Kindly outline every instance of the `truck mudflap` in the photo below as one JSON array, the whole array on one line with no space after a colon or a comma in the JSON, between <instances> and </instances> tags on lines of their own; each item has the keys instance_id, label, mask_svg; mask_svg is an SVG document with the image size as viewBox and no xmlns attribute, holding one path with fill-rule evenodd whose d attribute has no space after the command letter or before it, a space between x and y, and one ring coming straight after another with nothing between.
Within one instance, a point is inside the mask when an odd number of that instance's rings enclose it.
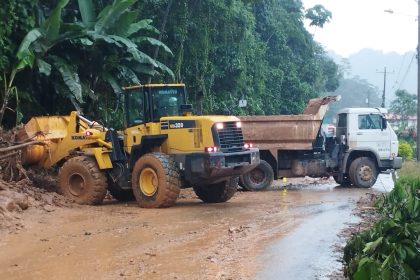
<instances>
[{"instance_id":1,"label":"truck mudflap","mask_svg":"<svg viewBox=\"0 0 420 280\"><path fill-rule=\"evenodd\" d=\"M396 157L391 160L381 160L381 170L394 169L400 169L402 166L402 157Z\"/></svg>"},{"instance_id":2,"label":"truck mudflap","mask_svg":"<svg viewBox=\"0 0 420 280\"><path fill-rule=\"evenodd\" d=\"M226 153L219 152L213 153L196 153L185 156L185 178L189 185L193 185L198 184L203 185L212 184L224 181L231 177L239 176L255 168L260 163L259 150L254 148L242 152Z\"/></svg>"}]
</instances>

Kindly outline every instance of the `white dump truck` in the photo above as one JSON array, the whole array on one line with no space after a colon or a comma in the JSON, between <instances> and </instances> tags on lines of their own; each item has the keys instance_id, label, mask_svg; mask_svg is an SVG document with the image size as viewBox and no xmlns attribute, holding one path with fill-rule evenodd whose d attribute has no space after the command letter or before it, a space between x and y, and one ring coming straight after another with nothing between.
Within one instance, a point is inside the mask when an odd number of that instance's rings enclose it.
<instances>
[{"instance_id":1,"label":"white dump truck","mask_svg":"<svg viewBox=\"0 0 420 280\"><path fill-rule=\"evenodd\" d=\"M260 151L261 162L256 168L241 177L241 185L248 190L261 190L270 186L274 179L285 177L301 177L305 176L318 177L333 176L337 183L344 185L368 188L374 185L379 173L401 168L402 160L398 155L398 140L395 133L384 117L385 109L379 108L347 108L337 112L336 135L331 137L320 128L330 102L335 101L336 97L330 96L311 100L302 115L250 116L241 117L244 141L253 143Z\"/></svg>"}]
</instances>

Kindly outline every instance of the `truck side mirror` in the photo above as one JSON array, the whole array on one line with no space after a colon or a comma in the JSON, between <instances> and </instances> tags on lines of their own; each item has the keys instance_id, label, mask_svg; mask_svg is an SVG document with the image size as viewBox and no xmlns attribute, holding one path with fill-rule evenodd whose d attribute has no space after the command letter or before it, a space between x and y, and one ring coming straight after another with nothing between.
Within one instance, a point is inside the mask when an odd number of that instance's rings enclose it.
<instances>
[{"instance_id":1,"label":"truck side mirror","mask_svg":"<svg viewBox=\"0 0 420 280\"><path fill-rule=\"evenodd\" d=\"M384 117L380 118L382 119L382 130L386 129L387 127L387 121Z\"/></svg>"},{"instance_id":2,"label":"truck side mirror","mask_svg":"<svg viewBox=\"0 0 420 280\"><path fill-rule=\"evenodd\" d=\"M344 135L340 135L340 144L345 145L346 145L346 136Z\"/></svg>"}]
</instances>

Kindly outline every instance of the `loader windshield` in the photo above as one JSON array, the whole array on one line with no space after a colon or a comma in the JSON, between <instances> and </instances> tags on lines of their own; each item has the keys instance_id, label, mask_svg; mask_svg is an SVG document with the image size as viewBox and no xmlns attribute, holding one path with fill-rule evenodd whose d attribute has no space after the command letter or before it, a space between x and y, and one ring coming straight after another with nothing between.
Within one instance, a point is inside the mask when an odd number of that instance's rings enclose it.
<instances>
[{"instance_id":1,"label":"loader windshield","mask_svg":"<svg viewBox=\"0 0 420 280\"><path fill-rule=\"evenodd\" d=\"M153 121L159 121L161 117L172 116L178 116L179 112L180 106L185 103L184 100L184 87L176 86L166 86L164 87L155 87L151 88L153 107Z\"/></svg>"}]
</instances>

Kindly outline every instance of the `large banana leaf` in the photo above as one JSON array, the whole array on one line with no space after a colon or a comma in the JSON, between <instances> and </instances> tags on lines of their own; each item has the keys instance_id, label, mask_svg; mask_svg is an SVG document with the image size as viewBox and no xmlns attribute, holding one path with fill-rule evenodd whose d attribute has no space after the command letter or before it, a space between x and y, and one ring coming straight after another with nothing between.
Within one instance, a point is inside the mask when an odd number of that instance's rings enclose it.
<instances>
[{"instance_id":1,"label":"large banana leaf","mask_svg":"<svg viewBox=\"0 0 420 280\"><path fill-rule=\"evenodd\" d=\"M69 0L60 0L57 5L53 10L49 18L44 22L42 27L45 32L45 37L47 42L53 42L59 35L60 28L61 22L61 14L63 9L69 2Z\"/></svg>"},{"instance_id":2,"label":"large banana leaf","mask_svg":"<svg viewBox=\"0 0 420 280\"><path fill-rule=\"evenodd\" d=\"M173 55L172 51L169 48L169 47L162 42L156 39L149 37L139 37L131 40L136 43L140 43L138 44L146 42L148 43L155 46L162 47L164 50L172 55Z\"/></svg>"},{"instance_id":3,"label":"large banana leaf","mask_svg":"<svg viewBox=\"0 0 420 280\"><path fill-rule=\"evenodd\" d=\"M38 67L39 72L47 76L50 76L51 72L51 65L44 60L40 58L37 58L36 61L36 63Z\"/></svg>"},{"instance_id":4,"label":"large banana leaf","mask_svg":"<svg viewBox=\"0 0 420 280\"><path fill-rule=\"evenodd\" d=\"M70 64L65 60L59 57L55 56L50 56L56 69L58 70L65 84L76 99L79 103L83 103L82 88L82 86L77 72L75 68L77 68L76 67Z\"/></svg>"},{"instance_id":5,"label":"large banana leaf","mask_svg":"<svg viewBox=\"0 0 420 280\"><path fill-rule=\"evenodd\" d=\"M175 77L173 71L164 64L158 61L154 61L156 62L158 66L157 67L164 71L165 72L166 72L174 79Z\"/></svg>"},{"instance_id":6,"label":"large banana leaf","mask_svg":"<svg viewBox=\"0 0 420 280\"><path fill-rule=\"evenodd\" d=\"M94 27L96 19L95 11L94 6L92 0L78 0L78 3L79 9L82 19L83 22L86 27L90 28Z\"/></svg>"},{"instance_id":7,"label":"large banana leaf","mask_svg":"<svg viewBox=\"0 0 420 280\"><path fill-rule=\"evenodd\" d=\"M112 31L113 34L123 37L128 37L128 33L127 32L132 24L136 21L139 15L139 12L135 11L127 11L124 15L120 17L116 23L114 25Z\"/></svg>"},{"instance_id":8,"label":"large banana leaf","mask_svg":"<svg viewBox=\"0 0 420 280\"><path fill-rule=\"evenodd\" d=\"M123 65L118 65L117 68L119 72L120 80L124 80L126 82L124 83L133 84L140 84L140 81L134 71L128 67Z\"/></svg>"},{"instance_id":9,"label":"large banana leaf","mask_svg":"<svg viewBox=\"0 0 420 280\"><path fill-rule=\"evenodd\" d=\"M122 92L122 88L120 84L118 82L116 78L112 75L108 73L107 73L103 75L103 79L110 85L113 90L115 94L121 94Z\"/></svg>"},{"instance_id":10,"label":"large banana leaf","mask_svg":"<svg viewBox=\"0 0 420 280\"><path fill-rule=\"evenodd\" d=\"M106 30L112 28L115 22L119 19L121 15L128 11L128 8L138 0L115 0L112 5L105 8L100 14L94 28L96 32L100 33L102 34L106 32Z\"/></svg>"},{"instance_id":11,"label":"large banana leaf","mask_svg":"<svg viewBox=\"0 0 420 280\"><path fill-rule=\"evenodd\" d=\"M145 19L138 22L130 24L130 25L127 30L125 35L128 37L141 30L145 30L153 32L157 34L161 33L155 27L151 25L152 21L153 20L147 19Z\"/></svg>"}]
</instances>

